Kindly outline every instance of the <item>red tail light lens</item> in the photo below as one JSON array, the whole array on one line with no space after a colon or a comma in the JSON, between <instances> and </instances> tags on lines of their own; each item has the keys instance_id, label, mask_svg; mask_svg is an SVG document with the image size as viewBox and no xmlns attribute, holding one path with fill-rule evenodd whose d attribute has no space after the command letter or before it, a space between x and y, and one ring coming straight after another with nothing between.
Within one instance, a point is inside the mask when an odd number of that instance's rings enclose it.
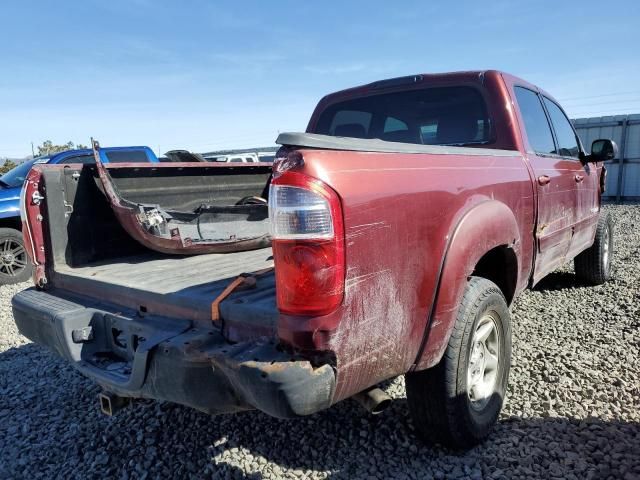
<instances>
[{"instance_id":1,"label":"red tail light lens","mask_svg":"<svg viewBox=\"0 0 640 480\"><path fill-rule=\"evenodd\" d=\"M325 315L336 309L343 300L345 270L343 220L340 200L336 192L319 180L296 172L285 172L272 181L269 196L269 211L272 232L276 282L277 303L280 312L296 315Z\"/></svg>"}]
</instances>

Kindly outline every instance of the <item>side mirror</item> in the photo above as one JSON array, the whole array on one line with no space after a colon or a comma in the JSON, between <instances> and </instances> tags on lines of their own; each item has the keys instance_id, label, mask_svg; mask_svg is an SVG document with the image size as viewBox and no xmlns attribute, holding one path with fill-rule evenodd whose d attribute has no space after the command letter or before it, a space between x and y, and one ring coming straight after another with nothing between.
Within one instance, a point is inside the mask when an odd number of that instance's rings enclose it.
<instances>
[{"instance_id":1,"label":"side mirror","mask_svg":"<svg viewBox=\"0 0 640 480\"><path fill-rule=\"evenodd\" d=\"M597 162L611 160L617 157L618 153L618 148L615 142L609 139L599 139L592 142L591 153L588 158L588 161L593 162Z\"/></svg>"}]
</instances>

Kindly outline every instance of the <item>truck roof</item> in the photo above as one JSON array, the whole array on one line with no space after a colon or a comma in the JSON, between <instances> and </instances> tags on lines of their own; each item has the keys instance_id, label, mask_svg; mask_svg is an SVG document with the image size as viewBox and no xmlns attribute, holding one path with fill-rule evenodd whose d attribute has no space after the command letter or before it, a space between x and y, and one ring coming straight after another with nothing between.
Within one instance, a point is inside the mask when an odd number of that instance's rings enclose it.
<instances>
[{"instance_id":1,"label":"truck roof","mask_svg":"<svg viewBox=\"0 0 640 480\"><path fill-rule=\"evenodd\" d=\"M349 98L363 94L371 94L377 91L401 90L425 84L427 85L436 84L448 84L462 82L482 83L486 77L502 77L509 82L519 84L540 92L553 99L552 95L533 84L521 78L506 72L493 69L475 70L437 73L420 73L411 75L379 80L369 83L330 93L323 98L320 103L326 104L344 98Z\"/></svg>"}]
</instances>

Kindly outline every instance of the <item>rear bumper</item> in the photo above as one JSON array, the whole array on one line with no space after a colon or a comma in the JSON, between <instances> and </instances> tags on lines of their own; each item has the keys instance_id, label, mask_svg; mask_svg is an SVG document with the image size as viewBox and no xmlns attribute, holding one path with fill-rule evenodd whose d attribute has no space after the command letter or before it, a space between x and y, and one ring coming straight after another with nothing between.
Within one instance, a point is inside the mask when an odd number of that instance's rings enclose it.
<instances>
[{"instance_id":1,"label":"rear bumper","mask_svg":"<svg viewBox=\"0 0 640 480\"><path fill-rule=\"evenodd\" d=\"M280 418L290 418L311 414L331 406L335 385L334 369L329 365L313 366L308 360L283 352L269 339L244 343L228 344L218 329L194 327L190 321L153 316L140 316L137 312L97 303L90 298L74 296L60 290L49 292L28 289L14 296L12 302L14 318L20 332L31 340L54 350L82 373L109 391L125 397L161 399L185 405L213 414L255 409Z\"/></svg>"}]
</instances>

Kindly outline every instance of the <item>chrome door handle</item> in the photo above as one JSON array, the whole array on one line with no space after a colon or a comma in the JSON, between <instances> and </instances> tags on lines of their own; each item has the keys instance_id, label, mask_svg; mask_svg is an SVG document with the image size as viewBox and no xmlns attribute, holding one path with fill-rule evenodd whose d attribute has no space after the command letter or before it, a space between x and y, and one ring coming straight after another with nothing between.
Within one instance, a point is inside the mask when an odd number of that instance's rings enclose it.
<instances>
[{"instance_id":1,"label":"chrome door handle","mask_svg":"<svg viewBox=\"0 0 640 480\"><path fill-rule=\"evenodd\" d=\"M538 177L538 183L541 185L547 185L549 182L550 184L551 179L548 175L542 175Z\"/></svg>"},{"instance_id":2,"label":"chrome door handle","mask_svg":"<svg viewBox=\"0 0 640 480\"><path fill-rule=\"evenodd\" d=\"M584 177L582 175L578 174L576 174L575 177L574 176L576 182L579 183L583 181Z\"/></svg>"}]
</instances>

